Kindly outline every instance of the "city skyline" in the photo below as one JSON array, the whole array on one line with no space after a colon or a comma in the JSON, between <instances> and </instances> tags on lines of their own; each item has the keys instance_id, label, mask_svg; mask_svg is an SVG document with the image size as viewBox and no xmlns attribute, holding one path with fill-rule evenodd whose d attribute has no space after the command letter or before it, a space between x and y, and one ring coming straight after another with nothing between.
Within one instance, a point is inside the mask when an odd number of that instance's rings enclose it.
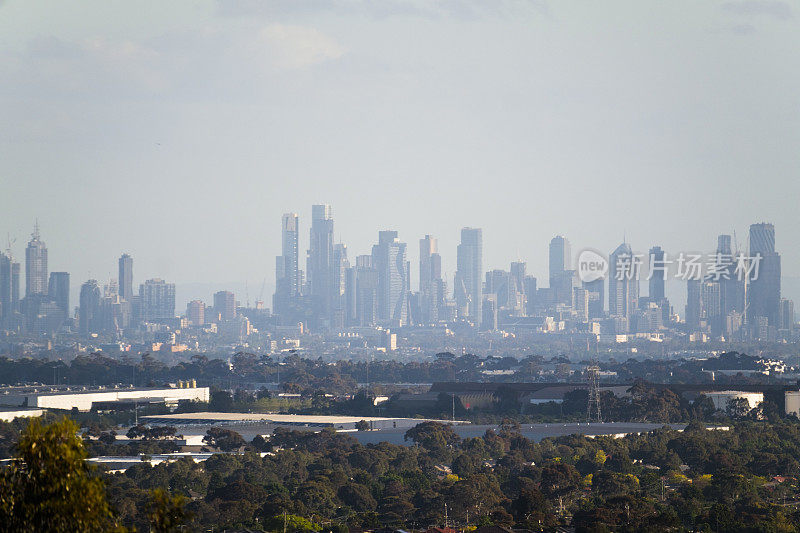
<instances>
[{"instance_id":1,"label":"city skyline","mask_svg":"<svg viewBox=\"0 0 800 533\"><path fill-rule=\"evenodd\" d=\"M484 228L484 267L505 269L509 259L521 259L544 280L547 259L540 249L555 235L565 234L575 246L612 251L623 238L645 250L656 243L666 250L705 250L714 235L737 233L741 243L751 222L766 219L779 227L785 277L800 277L800 233L793 203L800 194L796 95L800 89L796 41L800 18L789 4L749 2L626 4L624 18L602 6L560 2L501 2L458 9L447 3L415 3L405 10L392 3L382 9L360 2L317 10L278 3L173 4L171 8L136 9L89 3L82 17L59 3L9 1L1 3L0 34L9 60L0 63L0 100L9 126L0 140L3 168L0 184L13 200L0 209L0 229L17 239L16 256L38 217L52 256L77 279L111 278L123 250L136 258L140 277L160 276L180 284L246 282L258 291L280 244L280 232L271 221L285 211L306 215L310 203L329 203L338 212L336 234L353 251L367 254L377 228L394 228L409 245L408 259L417 268L417 239L428 233L438 236L444 270L452 276L461 226ZM194 37L191 46L179 45L187 34Z\"/></svg>"},{"instance_id":2,"label":"city skyline","mask_svg":"<svg viewBox=\"0 0 800 533\"><path fill-rule=\"evenodd\" d=\"M138 289L138 284L150 279L168 279L177 286L176 306L182 310L189 302L198 298L211 300L215 292L231 290L235 292L240 303L245 306L247 298L254 305L260 296L266 307L275 310L276 276L280 267L280 254L273 256L272 271L268 270L262 280L197 280L182 282L161 275L157 272L150 274L142 274L138 272L138 264L141 259L137 261L136 275L131 273L132 267L130 263L133 255L126 251L117 257L118 269L110 269L107 277L98 277L97 280L101 287L111 281L119 284L119 294L124 298L125 287L120 282L121 276L127 276L129 286L134 288L134 295ZM551 287L554 280L549 274L553 264L553 243L558 239L564 239L566 244L566 258L569 268L576 268L577 252L586 249L599 251L609 259L615 249L604 251L594 246L575 246L567 236L558 234L550 240L550 248L548 253L546 244L539 247L545 249L539 253L539 263L544 263L544 270L540 272L531 269L531 264L537 264L536 260L530 261L523 257L511 258L504 264L493 266L483 265L483 272L500 269L508 269L510 264L519 261L525 263L528 274L538 278L538 287ZM45 245L44 260L46 264L51 245L45 243L37 220L26 249L16 244L21 253L14 253L16 248L11 248L11 256L20 266L20 299L26 295L27 280L26 271L27 266L26 254L33 254L38 257L31 247L32 242L36 251L39 243ZM303 215L296 213L284 213L282 224L286 224L285 216L290 215L294 218L291 223L297 235L290 237L287 246L295 246L299 261L297 265L299 277L308 276L306 261L310 258L305 256L310 249L310 240L303 238ZM425 234L420 240L429 237L435 240L440 272L450 298L454 295L454 277L457 272L457 256L458 242L454 248L456 253L438 253L441 238L435 234ZM774 224L758 222L751 224L748 231L742 231L746 235L752 232L752 226L772 226L771 241L764 243L750 244L750 237L736 239L737 250L744 252L751 251L768 252L776 250ZM672 279L667 274L664 281L665 291L668 299L681 307L687 303L685 285L685 281ZM404 253L410 266L409 289L413 291L419 291L420 269L419 255L414 255L413 250L421 251L420 247L410 246ZM791 299L800 299L800 277L787 276L779 258L778 263L778 271L783 282L782 291L785 296ZM80 276L63 267L63 261L58 261L52 268L62 270L72 276L68 300L75 302L79 300L81 283L94 277L86 277L82 282ZM631 252L648 257L654 248L668 257L674 257L678 250L665 250L663 246L655 245L641 246L634 244ZM718 242L716 248L710 245L704 250L693 250L692 252L707 254L720 251L724 243ZM333 257L333 249L344 241L331 229L331 257ZM648 287L652 287L652 283L642 278L643 288L639 289L642 294L649 293ZM324 204L328 211L325 215L333 227L332 205ZM718 235L718 239L728 238L726 246L732 251L733 243L729 234ZM352 264L362 250L350 248ZM451 269L440 257L454 256ZM45 272L43 295L48 293L47 273ZM307 218L313 223L314 216L311 209ZM401 231L389 230L397 233L400 240L404 240ZM608 296L605 295L605 308L608 309ZM368 253L374 242L363 251ZM781 256L785 258L784 249L780 248ZM608 277L604 288L608 291ZM462 227L459 231L459 236L463 230L469 227ZM8 250L4 249L2 253L7 254ZM781 241L778 237L778 249ZM481 240L481 249L485 246ZM403 242L415 240L410 238ZM478 228L482 233L484 228ZM768 259L764 264L770 264ZM538 255L531 253L534 258Z\"/></svg>"}]
</instances>

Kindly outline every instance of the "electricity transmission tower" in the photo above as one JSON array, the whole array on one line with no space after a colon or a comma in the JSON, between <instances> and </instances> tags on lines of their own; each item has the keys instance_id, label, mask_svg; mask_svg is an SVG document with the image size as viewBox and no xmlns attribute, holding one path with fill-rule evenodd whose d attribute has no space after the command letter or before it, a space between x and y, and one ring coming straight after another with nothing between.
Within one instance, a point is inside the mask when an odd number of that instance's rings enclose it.
<instances>
[{"instance_id":1,"label":"electricity transmission tower","mask_svg":"<svg viewBox=\"0 0 800 533\"><path fill-rule=\"evenodd\" d=\"M600 401L599 378L599 374L600 368L595 363L586 368L589 385L587 408L587 422L602 422Z\"/></svg>"}]
</instances>

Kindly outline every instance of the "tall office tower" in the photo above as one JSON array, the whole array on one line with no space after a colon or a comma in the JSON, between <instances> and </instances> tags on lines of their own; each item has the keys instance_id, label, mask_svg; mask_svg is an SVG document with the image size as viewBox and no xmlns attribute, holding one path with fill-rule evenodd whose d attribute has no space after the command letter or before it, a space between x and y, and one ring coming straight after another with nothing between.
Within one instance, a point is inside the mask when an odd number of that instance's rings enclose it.
<instances>
[{"instance_id":1,"label":"tall office tower","mask_svg":"<svg viewBox=\"0 0 800 533\"><path fill-rule=\"evenodd\" d=\"M515 310L521 313L525 313L526 297L525 285L526 269L526 262L517 261L510 264L510 273L514 288L513 288L516 301Z\"/></svg>"},{"instance_id":2,"label":"tall office tower","mask_svg":"<svg viewBox=\"0 0 800 533\"><path fill-rule=\"evenodd\" d=\"M757 276L753 273L747 289L748 304L747 313L748 322L755 323L755 317L766 317L770 326L777 326L779 321L781 282L781 257L775 250L775 233L774 226L769 223L759 223L750 225L750 257L761 256Z\"/></svg>"},{"instance_id":3,"label":"tall office tower","mask_svg":"<svg viewBox=\"0 0 800 533\"><path fill-rule=\"evenodd\" d=\"M587 291L589 300L588 309L589 318L602 318L605 314L605 280L601 278L596 280L586 282L582 282L582 287Z\"/></svg>"},{"instance_id":4,"label":"tall office tower","mask_svg":"<svg viewBox=\"0 0 800 533\"><path fill-rule=\"evenodd\" d=\"M291 305L301 292L298 245L299 235L299 216L293 212L282 215L281 231L282 251L281 255L276 257L276 288L273 300L273 310L276 315L286 315Z\"/></svg>"},{"instance_id":5,"label":"tall office tower","mask_svg":"<svg viewBox=\"0 0 800 533\"><path fill-rule=\"evenodd\" d=\"M438 240L427 234L420 242L419 285L421 322L430 324L437 322L439 318L438 313L442 298L439 290L441 283L441 257L438 251Z\"/></svg>"},{"instance_id":6,"label":"tall office tower","mask_svg":"<svg viewBox=\"0 0 800 533\"><path fill-rule=\"evenodd\" d=\"M535 316L537 311L537 303L536 299L537 291L537 278L528 274L524 279L524 287L526 298L526 307L525 311L527 316Z\"/></svg>"},{"instance_id":7,"label":"tall office tower","mask_svg":"<svg viewBox=\"0 0 800 533\"><path fill-rule=\"evenodd\" d=\"M722 335L725 330L725 323L724 318L721 312L721 306L720 283L706 280L701 283L701 320L705 320L707 327L713 335Z\"/></svg>"},{"instance_id":8,"label":"tall office tower","mask_svg":"<svg viewBox=\"0 0 800 533\"><path fill-rule=\"evenodd\" d=\"M497 294L484 294L482 297L483 301L481 311L482 314L480 326L482 330L489 331L494 331L498 329L498 309Z\"/></svg>"},{"instance_id":9,"label":"tall office tower","mask_svg":"<svg viewBox=\"0 0 800 533\"><path fill-rule=\"evenodd\" d=\"M219 316L221 320L233 320L236 316L236 305L234 292L226 291L217 291L213 297L214 313Z\"/></svg>"},{"instance_id":10,"label":"tall office tower","mask_svg":"<svg viewBox=\"0 0 800 533\"><path fill-rule=\"evenodd\" d=\"M205 324L205 303L200 300L192 300L187 305L186 315L190 325L195 326L201 326Z\"/></svg>"},{"instance_id":11,"label":"tall office tower","mask_svg":"<svg viewBox=\"0 0 800 533\"><path fill-rule=\"evenodd\" d=\"M461 228L461 242L457 248L457 270L455 276L455 283L454 292L457 306L461 318L470 318L474 324L480 324L482 319L481 307L482 303L482 230L478 228Z\"/></svg>"},{"instance_id":12,"label":"tall office tower","mask_svg":"<svg viewBox=\"0 0 800 533\"><path fill-rule=\"evenodd\" d=\"M49 280L48 294L50 299L55 302L59 309L61 309L68 317L69 313L69 304L70 276L68 272L51 272Z\"/></svg>"},{"instance_id":13,"label":"tall office tower","mask_svg":"<svg viewBox=\"0 0 800 533\"><path fill-rule=\"evenodd\" d=\"M403 325L407 323L408 315L408 295L409 279L408 263L406 259L406 243L400 242L396 231L379 231L379 243L372 248L372 266L377 272L378 290L377 294L378 306L378 320L384 324Z\"/></svg>"},{"instance_id":14,"label":"tall office tower","mask_svg":"<svg viewBox=\"0 0 800 533\"><path fill-rule=\"evenodd\" d=\"M331 290L331 308L330 323L332 327L339 328L344 328L347 314L347 275L350 265L347 255L347 249L346 245L340 243L334 245L332 265Z\"/></svg>"},{"instance_id":15,"label":"tall office tower","mask_svg":"<svg viewBox=\"0 0 800 533\"><path fill-rule=\"evenodd\" d=\"M20 306L21 266L19 262L11 262L11 294L12 312L17 312Z\"/></svg>"},{"instance_id":16,"label":"tall office tower","mask_svg":"<svg viewBox=\"0 0 800 533\"><path fill-rule=\"evenodd\" d=\"M495 294L495 302L498 309L508 308L511 301L511 286L513 286L513 282L510 278L510 273L506 271L495 269L485 273L485 282L483 288L483 294Z\"/></svg>"},{"instance_id":17,"label":"tall office tower","mask_svg":"<svg viewBox=\"0 0 800 533\"><path fill-rule=\"evenodd\" d=\"M702 281L698 279L687 279L687 298L685 322L687 327L690 332L699 330L701 320L703 316L702 305Z\"/></svg>"},{"instance_id":18,"label":"tall office tower","mask_svg":"<svg viewBox=\"0 0 800 533\"><path fill-rule=\"evenodd\" d=\"M361 255L356 257L355 274L355 316L356 324L362 326L373 326L377 324L378 318L378 272L373 268L371 255Z\"/></svg>"},{"instance_id":19,"label":"tall office tower","mask_svg":"<svg viewBox=\"0 0 800 533\"><path fill-rule=\"evenodd\" d=\"M666 272L665 253L660 246L655 246L650 249L649 254L650 275L649 284L649 298L651 302L659 303L665 296L665 282Z\"/></svg>"},{"instance_id":20,"label":"tall office tower","mask_svg":"<svg viewBox=\"0 0 800 533\"><path fill-rule=\"evenodd\" d=\"M720 298L721 312L723 317L734 311L740 313L744 310L744 282L737 277L734 254L732 248L730 235L719 235L718 238L715 261L715 268L720 286Z\"/></svg>"},{"instance_id":21,"label":"tall office tower","mask_svg":"<svg viewBox=\"0 0 800 533\"><path fill-rule=\"evenodd\" d=\"M432 274L432 256L438 253L438 241L430 235L425 235L425 237L419 241L420 247L419 270L419 291L423 293L425 289L434 278Z\"/></svg>"},{"instance_id":22,"label":"tall office tower","mask_svg":"<svg viewBox=\"0 0 800 533\"><path fill-rule=\"evenodd\" d=\"M617 317L623 317L629 320L633 312L638 307L639 291L639 267L636 259L629 244L623 243L616 248L609 256L609 315Z\"/></svg>"},{"instance_id":23,"label":"tall office tower","mask_svg":"<svg viewBox=\"0 0 800 533\"><path fill-rule=\"evenodd\" d=\"M0 321L4 320L18 311L19 291L19 281L20 265L14 261L9 251L7 254L0 253Z\"/></svg>"},{"instance_id":24,"label":"tall office tower","mask_svg":"<svg viewBox=\"0 0 800 533\"><path fill-rule=\"evenodd\" d=\"M47 249L45 244L40 238L39 227L37 222L34 227L31 239L28 243L26 250L26 296L39 295L46 295L48 288L48 278Z\"/></svg>"},{"instance_id":25,"label":"tall office tower","mask_svg":"<svg viewBox=\"0 0 800 533\"><path fill-rule=\"evenodd\" d=\"M134 295L133 290L133 274L132 270L133 266L133 262L132 257L128 254L123 254L118 261L118 293L121 298L127 301L130 301Z\"/></svg>"},{"instance_id":26,"label":"tall office tower","mask_svg":"<svg viewBox=\"0 0 800 533\"><path fill-rule=\"evenodd\" d=\"M549 276L550 288L553 293L553 299L556 304L571 305L572 301L574 281L574 270L571 269L571 249L569 241L563 236L558 235L551 240L549 247Z\"/></svg>"},{"instance_id":27,"label":"tall office tower","mask_svg":"<svg viewBox=\"0 0 800 533\"><path fill-rule=\"evenodd\" d=\"M573 299L575 312L579 321L584 323L588 321L590 317L589 308L591 300L591 293L585 288L576 287L573 291L574 291Z\"/></svg>"},{"instance_id":28,"label":"tall office tower","mask_svg":"<svg viewBox=\"0 0 800 533\"><path fill-rule=\"evenodd\" d=\"M140 285L139 296L139 313L142 321L149 322L155 322L175 318L175 285L158 278L153 278Z\"/></svg>"},{"instance_id":29,"label":"tall office tower","mask_svg":"<svg viewBox=\"0 0 800 533\"><path fill-rule=\"evenodd\" d=\"M81 285L79 304L79 331L81 335L87 335L90 333L100 333L102 319L100 311L101 292L97 280L89 280Z\"/></svg>"},{"instance_id":30,"label":"tall office tower","mask_svg":"<svg viewBox=\"0 0 800 533\"><path fill-rule=\"evenodd\" d=\"M313 314L317 325L329 317L332 289L332 270L334 237L332 213L330 205L325 204L312 206L312 222L310 232L310 245L308 255L307 276Z\"/></svg>"},{"instance_id":31,"label":"tall office tower","mask_svg":"<svg viewBox=\"0 0 800 533\"><path fill-rule=\"evenodd\" d=\"M780 302L780 322L777 329L785 330L790 336L793 333L795 324L794 307L793 301L788 299L782 298Z\"/></svg>"},{"instance_id":32,"label":"tall office tower","mask_svg":"<svg viewBox=\"0 0 800 533\"><path fill-rule=\"evenodd\" d=\"M551 279L555 276L571 268L571 249L569 241L563 236L559 235L552 238L549 247L549 275Z\"/></svg>"},{"instance_id":33,"label":"tall office tower","mask_svg":"<svg viewBox=\"0 0 800 533\"><path fill-rule=\"evenodd\" d=\"M357 315L357 267L354 265L350 265L345 272L345 294L344 298L345 302L345 325L350 327L359 325Z\"/></svg>"}]
</instances>

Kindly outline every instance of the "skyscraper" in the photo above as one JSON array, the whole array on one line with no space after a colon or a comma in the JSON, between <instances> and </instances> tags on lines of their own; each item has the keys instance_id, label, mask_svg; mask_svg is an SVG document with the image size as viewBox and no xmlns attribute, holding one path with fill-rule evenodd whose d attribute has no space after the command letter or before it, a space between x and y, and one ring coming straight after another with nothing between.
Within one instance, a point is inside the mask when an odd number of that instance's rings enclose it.
<instances>
[{"instance_id":1,"label":"skyscraper","mask_svg":"<svg viewBox=\"0 0 800 533\"><path fill-rule=\"evenodd\" d=\"M139 298L140 311L141 319L146 322L156 322L174 318L175 316L175 285L158 278L153 278L140 285Z\"/></svg>"},{"instance_id":2,"label":"skyscraper","mask_svg":"<svg viewBox=\"0 0 800 533\"><path fill-rule=\"evenodd\" d=\"M14 261L10 253L6 254L0 253L0 320L5 320L18 310L19 290L19 279L20 265Z\"/></svg>"},{"instance_id":3,"label":"skyscraper","mask_svg":"<svg viewBox=\"0 0 800 533\"><path fill-rule=\"evenodd\" d=\"M605 314L605 281L602 277L595 280L582 282L582 287L587 291L589 300L588 305L588 312L589 318L602 318Z\"/></svg>"},{"instance_id":4,"label":"skyscraper","mask_svg":"<svg viewBox=\"0 0 800 533\"><path fill-rule=\"evenodd\" d=\"M48 293L49 297L65 314L65 316L69 316L69 302L70 280L70 276L68 272L50 272Z\"/></svg>"},{"instance_id":5,"label":"skyscraper","mask_svg":"<svg viewBox=\"0 0 800 533\"><path fill-rule=\"evenodd\" d=\"M213 295L214 315L218 315L221 320L233 320L236 316L236 305L234 292L226 291L219 291Z\"/></svg>"},{"instance_id":6,"label":"skyscraper","mask_svg":"<svg viewBox=\"0 0 800 533\"><path fill-rule=\"evenodd\" d=\"M609 315L617 317L623 317L629 321L633 311L637 308L639 295L639 267L636 259L629 244L623 243L616 248L609 256Z\"/></svg>"},{"instance_id":7,"label":"skyscraper","mask_svg":"<svg viewBox=\"0 0 800 533\"><path fill-rule=\"evenodd\" d=\"M730 235L719 235L716 253L715 264L715 269L718 273L718 280L720 284L720 296L721 313L724 318L732 312L742 313L744 306L744 282L738 278L735 267L735 260L732 248Z\"/></svg>"},{"instance_id":8,"label":"skyscraper","mask_svg":"<svg viewBox=\"0 0 800 533\"><path fill-rule=\"evenodd\" d=\"M536 316L538 301L536 300L538 287L537 278L531 275L525 275L524 282L526 301L525 311L527 316Z\"/></svg>"},{"instance_id":9,"label":"skyscraper","mask_svg":"<svg viewBox=\"0 0 800 533\"><path fill-rule=\"evenodd\" d=\"M37 222L34 227L31 239L28 243L26 250L26 297L36 295L46 295L48 290L48 266L47 249L45 244L40 238L39 227Z\"/></svg>"},{"instance_id":10,"label":"skyscraper","mask_svg":"<svg viewBox=\"0 0 800 533\"><path fill-rule=\"evenodd\" d=\"M131 302L133 295L132 257L128 254L123 254L118 261L118 271L119 295L121 299Z\"/></svg>"},{"instance_id":11,"label":"skyscraper","mask_svg":"<svg viewBox=\"0 0 800 533\"><path fill-rule=\"evenodd\" d=\"M511 282L514 286L510 288L510 293L513 300L513 307L515 316L525 314L526 304L525 286L526 268L526 262L517 261L511 263L510 268Z\"/></svg>"},{"instance_id":12,"label":"skyscraper","mask_svg":"<svg viewBox=\"0 0 800 533\"><path fill-rule=\"evenodd\" d=\"M347 248L345 244L338 243L334 245L332 264L331 291L331 305L330 326L337 328L341 328L345 326L347 311L347 275L350 265L347 255Z\"/></svg>"},{"instance_id":13,"label":"skyscraper","mask_svg":"<svg viewBox=\"0 0 800 533\"><path fill-rule=\"evenodd\" d=\"M97 280L89 280L82 284L80 292L79 313L79 332L84 336L90 333L97 333L100 331L101 323L100 309L101 293Z\"/></svg>"},{"instance_id":14,"label":"skyscraper","mask_svg":"<svg viewBox=\"0 0 800 533\"><path fill-rule=\"evenodd\" d=\"M407 324L408 314L409 271L406 256L406 243L399 241L397 231L386 230L379 232L379 243L372 248L372 266L377 273L377 292L378 320L384 324L401 325Z\"/></svg>"},{"instance_id":15,"label":"skyscraper","mask_svg":"<svg viewBox=\"0 0 800 533\"><path fill-rule=\"evenodd\" d=\"M781 283L781 257L775 250L775 233L774 226L769 223L759 223L750 225L750 257L760 257L757 277L754 271L747 290L748 302L747 316L749 323L755 323L755 317L766 317L769 325L777 327L779 323Z\"/></svg>"},{"instance_id":16,"label":"skyscraper","mask_svg":"<svg viewBox=\"0 0 800 533\"><path fill-rule=\"evenodd\" d=\"M205 324L205 312L206 306L204 302L200 300L192 300L187 305L186 315L190 325L195 326L201 326Z\"/></svg>"},{"instance_id":17,"label":"skyscraper","mask_svg":"<svg viewBox=\"0 0 800 533\"><path fill-rule=\"evenodd\" d=\"M649 283L649 291L648 295L651 302L657 303L665 297L665 278L666 274L665 269L665 253L660 246L654 246L649 250L650 266L651 269Z\"/></svg>"},{"instance_id":18,"label":"skyscraper","mask_svg":"<svg viewBox=\"0 0 800 533\"><path fill-rule=\"evenodd\" d=\"M575 273L571 266L571 249L569 241L563 236L557 235L551 241L549 247L549 275L550 287L554 303L568 306L572 305L573 291L575 279Z\"/></svg>"},{"instance_id":19,"label":"skyscraper","mask_svg":"<svg viewBox=\"0 0 800 533\"><path fill-rule=\"evenodd\" d=\"M307 275L313 315L317 326L328 321L331 308L332 286L333 247L334 241L334 228L330 204L312 205L312 222L310 232L310 245L308 255Z\"/></svg>"},{"instance_id":20,"label":"skyscraper","mask_svg":"<svg viewBox=\"0 0 800 533\"><path fill-rule=\"evenodd\" d=\"M698 279L687 279L687 298L685 322L689 332L693 332L699 329L702 316L702 281Z\"/></svg>"},{"instance_id":21,"label":"skyscraper","mask_svg":"<svg viewBox=\"0 0 800 533\"><path fill-rule=\"evenodd\" d=\"M563 236L559 235L552 238L549 247L549 272L550 286L552 287L557 284L556 280L567 270L571 269L571 249L569 241Z\"/></svg>"},{"instance_id":22,"label":"skyscraper","mask_svg":"<svg viewBox=\"0 0 800 533\"><path fill-rule=\"evenodd\" d=\"M469 318L474 324L480 324L482 320L481 308L483 303L482 292L482 230L478 228L466 228L461 229L461 242L457 248L457 270L455 276L455 283L454 292L458 310L460 317Z\"/></svg>"},{"instance_id":23,"label":"skyscraper","mask_svg":"<svg viewBox=\"0 0 800 533\"><path fill-rule=\"evenodd\" d=\"M273 309L276 314L283 316L288 314L293 302L298 297L301 290L300 281L298 244L299 236L299 216L295 213L283 214L281 228L282 254L276 258L276 290L273 299Z\"/></svg>"},{"instance_id":24,"label":"skyscraper","mask_svg":"<svg viewBox=\"0 0 800 533\"><path fill-rule=\"evenodd\" d=\"M356 324L362 326L372 326L376 324L378 320L378 274L372 265L372 256L368 255L361 255L356 257L355 274L355 314Z\"/></svg>"},{"instance_id":25,"label":"skyscraper","mask_svg":"<svg viewBox=\"0 0 800 533\"><path fill-rule=\"evenodd\" d=\"M439 321L439 310L443 297L440 290L442 278L441 265L441 257L438 251L438 240L427 234L420 242L419 281L421 321L429 324Z\"/></svg>"}]
</instances>

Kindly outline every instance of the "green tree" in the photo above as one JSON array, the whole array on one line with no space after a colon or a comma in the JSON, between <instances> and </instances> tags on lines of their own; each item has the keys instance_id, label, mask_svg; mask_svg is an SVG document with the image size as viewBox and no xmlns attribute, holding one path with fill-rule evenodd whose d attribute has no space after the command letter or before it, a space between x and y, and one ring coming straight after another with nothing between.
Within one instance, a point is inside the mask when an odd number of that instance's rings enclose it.
<instances>
[{"instance_id":1,"label":"green tree","mask_svg":"<svg viewBox=\"0 0 800 533\"><path fill-rule=\"evenodd\" d=\"M89 532L114 530L115 525L102 479L92 476L90 467L86 462L87 453L78 434L79 426L67 417L48 425L43 425L39 419L33 418L21 435L11 465L0 474L0 527L6 531L29 532Z\"/></svg>"},{"instance_id":2,"label":"green tree","mask_svg":"<svg viewBox=\"0 0 800 533\"><path fill-rule=\"evenodd\" d=\"M171 533L179 531L191 518L191 514L185 510L186 498L179 494L173 496L161 488L157 488L150 493L151 500L149 518L151 527L151 531L158 533Z\"/></svg>"},{"instance_id":3,"label":"green tree","mask_svg":"<svg viewBox=\"0 0 800 533\"><path fill-rule=\"evenodd\" d=\"M226 452L237 450L246 445L247 443L240 434L232 430L216 427L212 427L207 432L206 436L203 437L203 441L209 445Z\"/></svg>"}]
</instances>

